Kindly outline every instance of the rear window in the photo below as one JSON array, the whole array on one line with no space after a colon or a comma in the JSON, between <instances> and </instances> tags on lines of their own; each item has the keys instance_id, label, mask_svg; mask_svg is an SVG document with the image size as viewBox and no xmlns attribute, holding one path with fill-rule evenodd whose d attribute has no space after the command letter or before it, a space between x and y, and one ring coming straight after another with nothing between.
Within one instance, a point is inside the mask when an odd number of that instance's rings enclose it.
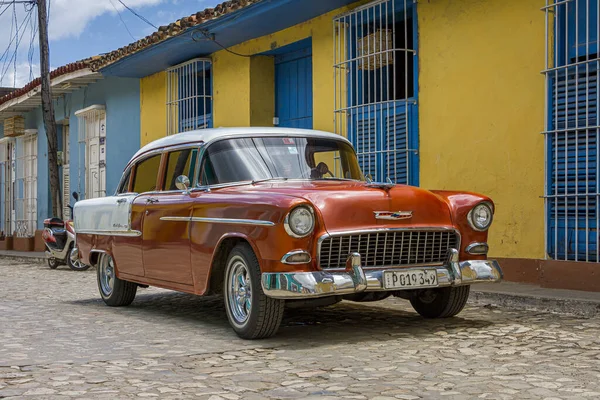
<instances>
[{"instance_id":1,"label":"rear window","mask_svg":"<svg viewBox=\"0 0 600 400\"><path fill-rule=\"evenodd\" d=\"M161 158L161 154L157 154L138 163L135 170L133 186L133 192L140 193L155 191L157 179Z\"/></svg>"}]
</instances>

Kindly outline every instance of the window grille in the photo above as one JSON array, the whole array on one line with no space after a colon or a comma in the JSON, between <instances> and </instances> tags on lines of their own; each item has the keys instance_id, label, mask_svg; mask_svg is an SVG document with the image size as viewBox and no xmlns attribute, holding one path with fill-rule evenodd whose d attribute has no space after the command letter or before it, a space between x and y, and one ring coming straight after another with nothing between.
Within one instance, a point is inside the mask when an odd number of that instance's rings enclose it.
<instances>
[{"instance_id":1,"label":"window grille","mask_svg":"<svg viewBox=\"0 0 600 400\"><path fill-rule=\"evenodd\" d=\"M88 199L106 196L106 111L104 105L94 105L85 109L74 112L78 119L78 124L79 164L80 166L78 171L79 181L78 193L82 192L81 188L82 182L85 184L84 188L85 198ZM82 171L85 177L82 179Z\"/></svg>"},{"instance_id":2,"label":"window grille","mask_svg":"<svg viewBox=\"0 0 600 400\"><path fill-rule=\"evenodd\" d=\"M598 151L600 106L598 101L600 60L598 53L598 39L600 35L600 19L599 0L547 0L544 10L546 18L546 104L545 134L546 160L545 208L546 216L546 250L549 257L559 260L582 261L599 261L599 237L597 232L600 215L600 169Z\"/></svg>"},{"instance_id":3,"label":"window grille","mask_svg":"<svg viewBox=\"0 0 600 400\"><path fill-rule=\"evenodd\" d=\"M17 237L29 237L34 236L37 223L37 132L26 133L26 134L16 139L16 168L15 193L14 207L15 211L16 233Z\"/></svg>"},{"instance_id":4,"label":"window grille","mask_svg":"<svg viewBox=\"0 0 600 400\"><path fill-rule=\"evenodd\" d=\"M334 132L346 136L354 145L364 175L371 175L375 181L391 180L398 183L409 183L418 186L418 154L417 61L416 8L413 0L379 0L360 7L334 18Z\"/></svg>"},{"instance_id":5,"label":"window grille","mask_svg":"<svg viewBox=\"0 0 600 400\"><path fill-rule=\"evenodd\" d=\"M167 70L167 133L169 135L192 130L212 127L212 92L211 63L210 59L195 59L168 69Z\"/></svg>"}]
</instances>

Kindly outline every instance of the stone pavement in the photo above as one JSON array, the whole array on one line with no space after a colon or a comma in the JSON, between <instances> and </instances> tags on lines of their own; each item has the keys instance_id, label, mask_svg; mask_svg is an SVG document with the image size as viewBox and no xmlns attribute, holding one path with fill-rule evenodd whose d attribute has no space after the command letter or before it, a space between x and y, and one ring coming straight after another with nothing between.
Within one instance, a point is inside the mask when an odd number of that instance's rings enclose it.
<instances>
[{"instance_id":1,"label":"stone pavement","mask_svg":"<svg viewBox=\"0 0 600 400\"><path fill-rule=\"evenodd\" d=\"M444 320L424 320L414 313L407 302L399 299L360 304L344 302L330 308L287 311L282 328L276 337L260 341L239 340L228 326L221 299L196 297L153 288L141 290L133 304L126 308L104 307L97 293L94 271L74 272L62 267L53 271L43 265L0 260L0 398L64 399L69 398L111 399L153 397L164 399L278 399L282 398L363 399L589 399L600 398L600 319L470 304L458 317Z\"/></svg>"}]
</instances>

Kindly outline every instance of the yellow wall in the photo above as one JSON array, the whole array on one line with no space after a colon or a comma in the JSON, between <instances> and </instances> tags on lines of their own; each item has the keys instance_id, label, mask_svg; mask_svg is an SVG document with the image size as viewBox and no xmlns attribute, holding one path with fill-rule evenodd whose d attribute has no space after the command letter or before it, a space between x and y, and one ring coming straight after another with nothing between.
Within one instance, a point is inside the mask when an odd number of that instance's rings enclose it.
<instances>
[{"instance_id":1,"label":"yellow wall","mask_svg":"<svg viewBox=\"0 0 600 400\"><path fill-rule=\"evenodd\" d=\"M140 81L141 133L140 131L141 147L155 140L166 136L166 73L163 71L147 77L142 78Z\"/></svg>"},{"instance_id":2,"label":"yellow wall","mask_svg":"<svg viewBox=\"0 0 600 400\"><path fill-rule=\"evenodd\" d=\"M231 50L243 54L260 54L298 41L310 37L312 38L313 76L313 129L334 131L333 110L333 96L334 90L333 67L333 17L364 2L360 1L350 6L338 9L287 29L233 46ZM265 96L252 96L252 103L247 105L251 83L250 75L254 75L248 58L235 56L223 50L213 54L214 92L215 99L214 126L234 126L242 124L249 125L271 125L274 114L267 119L265 111L274 105L261 102L273 102L273 97ZM258 119L251 118L250 114L254 115L261 110L263 117Z\"/></svg>"},{"instance_id":3,"label":"yellow wall","mask_svg":"<svg viewBox=\"0 0 600 400\"><path fill-rule=\"evenodd\" d=\"M544 15L540 10L545 0L452 0L418 0L419 49L419 99L420 183L425 188L466 190L484 193L493 197L497 208L494 225L490 233L490 255L501 257L544 258L543 174L544 158L543 148L544 82L540 72L544 67ZM212 54L214 99L213 122L214 127L261 125L271 125L274 112L273 81L272 62L264 57L247 58L234 55L223 50ZM367 1L362 0L351 6L336 10L287 29L231 47L238 53L255 55L311 37L313 57L313 124L315 129L334 131L333 98L334 93L333 62L333 16ZM166 135L165 86L164 72L142 79L142 144Z\"/></svg>"},{"instance_id":4,"label":"yellow wall","mask_svg":"<svg viewBox=\"0 0 600 400\"><path fill-rule=\"evenodd\" d=\"M494 223L490 232L490 255L503 257L544 258L544 203L540 197L544 192L544 145L543 141L544 97L544 79L540 72L544 67L544 15L539 11L545 0L482 1L478 0L431 0L418 2L419 46L419 78L420 182L422 187L476 191L492 196L497 208Z\"/></svg>"}]
</instances>

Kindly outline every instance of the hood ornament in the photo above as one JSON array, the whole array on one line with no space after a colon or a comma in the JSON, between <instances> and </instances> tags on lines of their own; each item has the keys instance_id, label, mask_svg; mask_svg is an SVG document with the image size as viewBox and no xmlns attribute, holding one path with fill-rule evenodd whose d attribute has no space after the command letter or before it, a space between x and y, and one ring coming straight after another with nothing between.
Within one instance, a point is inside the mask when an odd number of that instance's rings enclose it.
<instances>
[{"instance_id":1,"label":"hood ornament","mask_svg":"<svg viewBox=\"0 0 600 400\"><path fill-rule=\"evenodd\" d=\"M388 191L396 185L390 178L386 178L386 182L377 182L373 181L372 176L369 174L365 177L366 181L366 186L369 187L377 188L385 190L386 192Z\"/></svg>"},{"instance_id":2,"label":"hood ornament","mask_svg":"<svg viewBox=\"0 0 600 400\"><path fill-rule=\"evenodd\" d=\"M375 217L376 219L383 220L397 220L408 219L412 218L412 211L398 211L394 212L390 211L374 211Z\"/></svg>"}]
</instances>

